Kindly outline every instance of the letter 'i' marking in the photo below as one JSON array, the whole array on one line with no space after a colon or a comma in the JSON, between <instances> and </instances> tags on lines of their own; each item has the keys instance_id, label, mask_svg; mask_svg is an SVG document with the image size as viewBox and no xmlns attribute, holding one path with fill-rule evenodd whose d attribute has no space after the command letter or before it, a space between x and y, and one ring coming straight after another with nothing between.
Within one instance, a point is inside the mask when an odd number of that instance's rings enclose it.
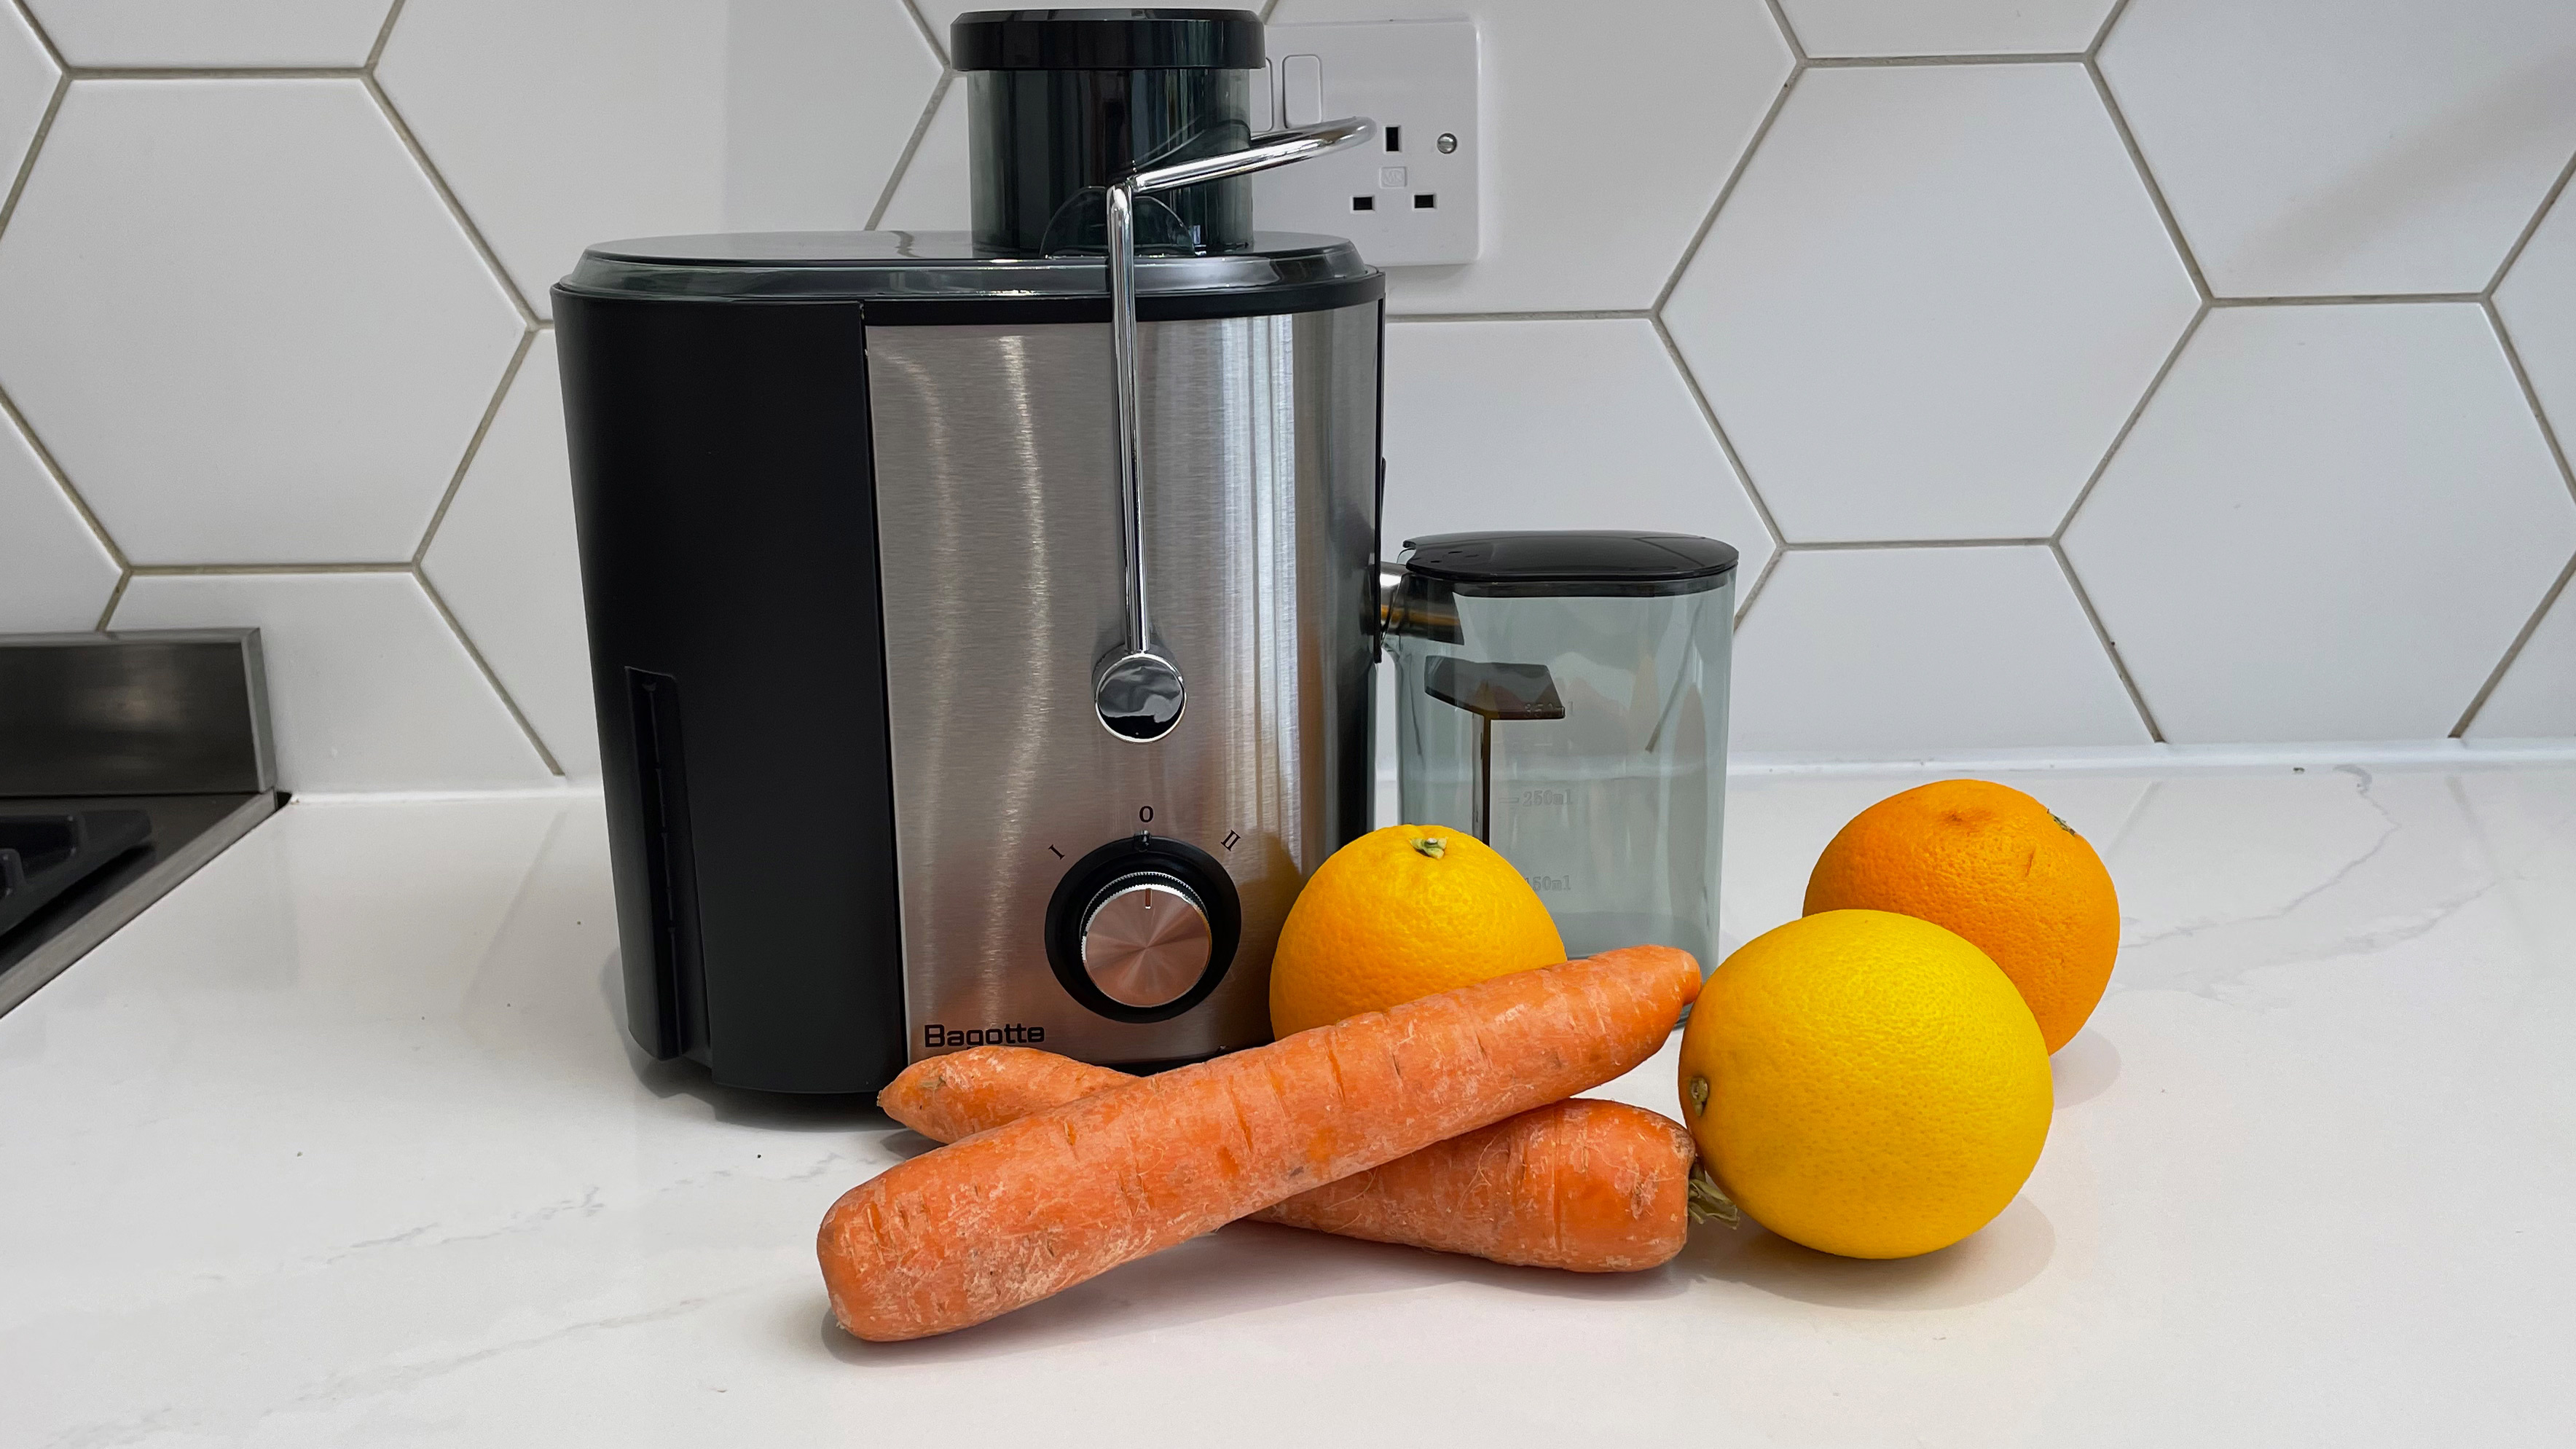
<instances>
[{"instance_id":1,"label":"letter 'i' marking","mask_svg":"<svg viewBox=\"0 0 2576 1449\"><path fill-rule=\"evenodd\" d=\"M1049 844L1048 850L1059 859L1065 858L1061 850Z\"/></svg>"},{"instance_id":2,"label":"letter 'i' marking","mask_svg":"<svg viewBox=\"0 0 2576 1449\"><path fill-rule=\"evenodd\" d=\"M1230 851L1241 839L1239 832L1230 831L1224 838L1221 843L1224 848Z\"/></svg>"}]
</instances>

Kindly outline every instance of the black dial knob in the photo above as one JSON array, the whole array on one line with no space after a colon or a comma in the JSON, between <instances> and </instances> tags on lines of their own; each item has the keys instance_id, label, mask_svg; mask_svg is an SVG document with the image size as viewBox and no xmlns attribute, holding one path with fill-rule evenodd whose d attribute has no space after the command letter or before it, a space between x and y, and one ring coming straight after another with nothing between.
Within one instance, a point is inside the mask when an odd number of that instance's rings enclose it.
<instances>
[{"instance_id":1,"label":"black dial knob","mask_svg":"<svg viewBox=\"0 0 2576 1449\"><path fill-rule=\"evenodd\" d=\"M1181 1014L1205 999L1224 976L1240 936L1239 904L1231 881L1217 861L1196 847L1169 838L1141 835L1101 847L1075 862L1058 885L1047 914L1048 954L1058 979L1079 1002L1100 1015L1128 1022L1159 1021Z\"/></svg>"}]
</instances>

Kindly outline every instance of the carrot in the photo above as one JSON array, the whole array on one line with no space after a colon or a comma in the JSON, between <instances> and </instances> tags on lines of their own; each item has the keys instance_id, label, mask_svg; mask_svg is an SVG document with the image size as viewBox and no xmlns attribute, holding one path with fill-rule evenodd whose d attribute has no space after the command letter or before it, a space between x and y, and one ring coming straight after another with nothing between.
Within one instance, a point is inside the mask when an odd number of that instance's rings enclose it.
<instances>
[{"instance_id":1,"label":"carrot","mask_svg":"<svg viewBox=\"0 0 2576 1449\"><path fill-rule=\"evenodd\" d=\"M1637 947L1482 982L1115 1088L1015 1121L897 1165L846 1193L829 1209L818 1233L818 1257L835 1317L848 1332L880 1342L923 1337L979 1323L1304 1192L1602 1083L1641 1063L1658 1048L1701 983L1696 962L1673 948Z\"/></svg>"},{"instance_id":2,"label":"carrot","mask_svg":"<svg viewBox=\"0 0 2576 1449\"><path fill-rule=\"evenodd\" d=\"M1656 1266L1676 1255L1686 1240L1693 1142L1682 1125L1651 1111L1614 1102L1572 1099L1543 1106L1304 1193L1252 1215L1256 1220L1530 1266L1589 1272L1631 1271ZM888 1116L939 1142L951 1141L1135 1080L1124 1073L1029 1048L989 1045L913 1064L878 1094Z\"/></svg>"}]
</instances>

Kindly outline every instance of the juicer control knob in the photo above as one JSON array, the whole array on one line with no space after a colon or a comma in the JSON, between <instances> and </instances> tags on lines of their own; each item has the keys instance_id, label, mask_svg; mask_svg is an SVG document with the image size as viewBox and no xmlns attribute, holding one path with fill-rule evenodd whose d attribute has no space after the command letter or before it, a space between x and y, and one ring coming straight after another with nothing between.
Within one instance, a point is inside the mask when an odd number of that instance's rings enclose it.
<instances>
[{"instance_id":1,"label":"juicer control knob","mask_svg":"<svg viewBox=\"0 0 2576 1449\"><path fill-rule=\"evenodd\" d=\"M1105 845L1076 860L1057 885L1046 916L1046 950L1057 981L1084 1007L1111 1020L1139 1023L1171 1019L1202 1003L1223 978L1235 952L1241 929L1240 904L1232 881L1222 865L1205 851L1178 839L1141 834Z\"/></svg>"},{"instance_id":2,"label":"juicer control knob","mask_svg":"<svg viewBox=\"0 0 2576 1449\"><path fill-rule=\"evenodd\" d=\"M1162 875L1142 875L1115 884L1092 907L1082 929L1081 953L1084 967L1094 985L1109 998L1129 1007L1162 1007L1186 994L1204 974L1211 944L1209 923L1201 904L1182 883Z\"/></svg>"}]
</instances>

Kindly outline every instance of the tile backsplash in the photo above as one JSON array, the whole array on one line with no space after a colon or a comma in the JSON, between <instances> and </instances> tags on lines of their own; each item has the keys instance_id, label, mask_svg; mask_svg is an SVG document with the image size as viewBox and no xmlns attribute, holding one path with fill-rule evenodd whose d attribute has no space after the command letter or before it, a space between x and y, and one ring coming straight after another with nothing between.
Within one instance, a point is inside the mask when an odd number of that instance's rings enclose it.
<instances>
[{"instance_id":1,"label":"tile backsplash","mask_svg":"<svg viewBox=\"0 0 2576 1449\"><path fill-rule=\"evenodd\" d=\"M2007 749L2576 736L2576 492L2559 436L2576 425L2576 200L2560 201L2576 151L2576 4L2541 0L1275 0L1273 23L1475 17L1483 44L1483 257L1389 279L1387 536L1465 527L1638 526L1726 537L1745 554L1735 745L1742 753L1866 760ZM266 632L286 782L305 791L535 784L596 770L547 289L590 240L686 230L964 225L964 95L943 57L949 0L0 0L0 631L256 623Z\"/></svg>"}]
</instances>

